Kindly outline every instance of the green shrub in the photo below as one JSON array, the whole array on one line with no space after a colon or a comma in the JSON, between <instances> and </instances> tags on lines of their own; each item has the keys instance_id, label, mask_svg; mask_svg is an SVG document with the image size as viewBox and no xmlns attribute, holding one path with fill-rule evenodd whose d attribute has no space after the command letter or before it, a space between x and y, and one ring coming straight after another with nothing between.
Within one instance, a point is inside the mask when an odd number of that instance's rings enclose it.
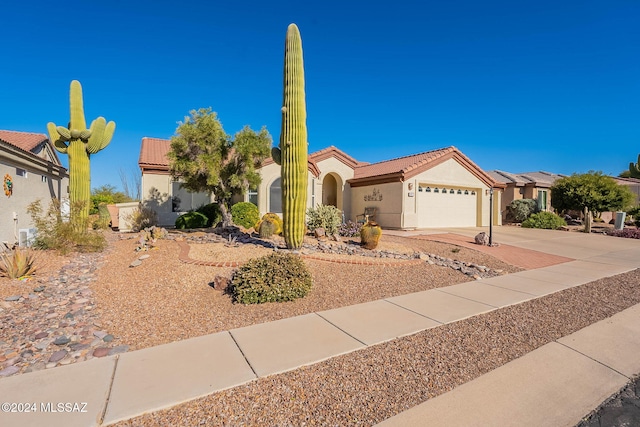
<instances>
[{"instance_id":1,"label":"green shrub","mask_svg":"<svg viewBox=\"0 0 640 427\"><path fill-rule=\"evenodd\" d=\"M235 301L245 304L252 304L268 302L278 302L289 301L303 297L309 292L312 286L312 278L308 269L300 257L292 254L276 252L267 256L251 260L234 272L231 280L230 289Z\"/></svg>"},{"instance_id":2,"label":"green shrub","mask_svg":"<svg viewBox=\"0 0 640 427\"><path fill-rule=\"evenodd\" d=\"M532 215L522 223L522 227L529 228L552 229L557 229L561 227L566 225L565 220L559 216L551 212L544 211Z\"/></svg>"},{"instance_id":3,"label":"green shrub","mask_svg":"<svg viewBox=\"0 0 640 427\"><path fill-rule=\"evenodd\" d=\"M254 227L260 219L260 215L257 206L252 203L248 202L239 202L231 207L232 221L233 219L234 224L241 226L247 229Z\"/></svg>"},{"instance_id":4,"label":"green shrub","mask_svg":"<svg viewBox=\"0 0 640 427\"><path fill-rule=\"evenodd\" d=\"M175 228L180 229L207 228L208 218L203 214L198 212L192 211L193 212L188 212L178 217L175 222Z\"/></svg>"},{"instance_id":5,"label":"green shrub","mask_svg":"<svg viewBox=\"0 0 640 427\"><path fill-rule=\"evenodd\" d=\"M334 206L330 205L319 205L315 208L309 208L307 211L307 227L311 232L317 228L323 228L327 235L336 234L342 222L342 212Z\"/></svg>"},{"instance_id":6,"label":"green shrub","mask_svg":"<svg viewBox=\"0 0 640 427\"><path fill-rule=\"evenodd\" d=\"M52 199L46 211L44 211L40 199L28 205L27 210L31 217L37 231L33 246L37 248L54 250L62 254L66 254L73 251L84 252L101 252L106 246L106 240L103 234L99 231L90 230L88 219L81 219L79 214L87 204L83 202L71 203L69 216L62 214L60 203L57 199Z\"/></svg>"},{"instance_id":7,"label":"green shrub","mask_svg":"<svg viewBox=\"0 0 640 427\"><path fill-rule=\"evenodd\" d=\"M204 215L208 218L207 227L216 227L222 220L222 216L219 205L216 203L211 203L206 205L201 206L195 211Z\"/></svg>"},{"instance_id":8,"label":"green shrub","mask_svg":"<svg viewBox=\"0 0 640 427\"><path fill-rule=\"evenodd\" d=\"M636 227L640 227L640 206L637 206L632 208L627 211L627 215L629 215L633 217L633 222Z\"/></svg>"},{"instance_id":9,"label":"green shrub","mask_svg":"<svg viewBox=\"0 0 640 427\"><path fill-rule=\"evenodd\" d=\"M526 220L529 216L537 212L538 208L537 201L533 199L518 199L512 201L507 207L507 214L506 219L510 222L522 222Z\"/></svg>"}]
</instances>

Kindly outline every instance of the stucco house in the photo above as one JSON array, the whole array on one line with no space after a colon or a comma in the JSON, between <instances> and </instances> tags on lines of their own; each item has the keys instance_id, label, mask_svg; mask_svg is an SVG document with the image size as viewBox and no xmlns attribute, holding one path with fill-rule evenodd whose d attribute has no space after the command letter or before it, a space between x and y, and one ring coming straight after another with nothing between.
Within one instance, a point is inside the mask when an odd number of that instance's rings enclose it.
<instances>
[{"instance_id":1,"label":"stucco house","mask_svg":"<svg viewBox=\"0 0 640 427\"><path fill-rule=\"evenodd\" d=\"M45 208L51 199L56 199L62 202L68 198L68 190L69 176L67 170L62 165L51 143L46 135L42 134L0 130L0 175L3 179L3 190L0 205L0 242L26 244L34 232L32 220L27 211L27 206L36 200L41 199Z\"/></svg>"},{"instance_id":2,"label":"stucco house","mask_svg":"<svg viewBox=\"0 0 640 427\"><path fill-rule=\"evenodd\" d=\"M308 155L308 206L332 205L343 211L344 219L353 221L368 208L375 210L375 219L383 228L402 229L465 226L489 226L490 200L493 196L493 225L501 224L499 211L504 184L497 182L456 148L449 147L370 164L359 161L333 146ZM162 226L171 226L180 214L210 201L206 194L189 194L179 188L179 182L174 182L169 175L167 155L170 148L170 140L143 137L139 161L142 174L143 204L156 210ZM241 200L255 203L262 214L269 212L282 213L280 166L267 158L260 169L262 181L258 188L243 195Z\"/></svg>"},{"instance_id":3,"label":"stucco house","mask_svg":"<svg viewBox=\"0 0 640 427\"><path fill-rule=\"evenodd\" d=\"M507 206L515 200L526 199L533 199L537 201L539 210L544 211L552 211L551 202L551 195L550 188L557 179L567 176L543 171L519 173L512 173L499 170L493 170L488 172L491 177L496 181L503 182L506 186L504 191L500 208L501 213L504 221L506 218L507 210Z\"/></svg>"}]
</instances>

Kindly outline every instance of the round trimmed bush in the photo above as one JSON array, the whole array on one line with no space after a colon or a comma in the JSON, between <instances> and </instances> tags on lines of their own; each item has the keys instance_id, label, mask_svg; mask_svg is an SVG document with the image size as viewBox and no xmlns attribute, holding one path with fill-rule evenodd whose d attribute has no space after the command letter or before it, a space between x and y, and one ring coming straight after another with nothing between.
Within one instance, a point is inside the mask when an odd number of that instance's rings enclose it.
<instances>
[{"instance_id":1,"label":"round trimmed bush","mask_svg":"<svg viewBox=\"0 0 640 427\"><path fill-rule=\"evenodd\" d=\"M251 260L234 272L230 285L230 289L235 301L245 304L255 304L267 302L278 302L289 301L303 297L309 292L312 286L312 277L307 267L299 256L288 253L275 252L269 255Z\"/></svg>"},{"instance_id":2,"label":"round trimmed bush","mask_svg":"<svg viewBox=\"0 0 640 427\"><path fill-rule=\"evenodd\" d=\"M216 203L209 203L211 204L204 205L195 210L195 211L204 214L208 219L207 227L216 227L222 220L222 216L219 205Z\"/></svg>"},{"instance_id":3,"label":"round trimmed bush","mask_svg":"<svg viewBox=\"0 0 640 427\"><path fill-rule=\"evenodd\" d=\"M550 212L543 211L532 215L524 221L522 222L521 226L525 228L555 229L559 228L566 225L566 221L562 218L554 213Z\"/></svg>"},{"instance_id":4,"label":"round trimmed bush","mask_svg":"<svg viewBox=\"0 0 640 427\"><path fill-rule=\"evenodd\" d=\"M247 229L254 227L260 219L259 211L256 205L252 203L248 202L239 202L232 206L231 209L232 219L235 224L243 227Z\"/></svg>"},{"instance_id":5,"label":"round trimmed bush","mask_svg":"<svg viewBox=\"0 0 640 427\"><path fill-rule=\"evenodd\" d=\"M207 228L208 218L203 214L198 212L192 211L194 212L188 212L178 217L175 222L175 228L180 229Z\"/></svg>"}]
</instances>

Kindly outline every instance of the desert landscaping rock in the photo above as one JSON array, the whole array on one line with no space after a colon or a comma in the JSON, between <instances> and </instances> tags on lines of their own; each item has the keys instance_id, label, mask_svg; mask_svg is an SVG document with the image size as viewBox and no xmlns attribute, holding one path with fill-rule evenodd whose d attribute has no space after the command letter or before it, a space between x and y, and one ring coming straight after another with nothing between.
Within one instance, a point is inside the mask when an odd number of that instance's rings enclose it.
<instances>
[{"instance_id":1,"label":"desert landscaping rock","mask_svg":"<svg viewBox=\"0 0 640 427\"><path fill-rule=\"evenodd\" d=\"M141 265L142 265L142 261L141 261L138 259L131 262L132 263L128 266L131 267L137 267Z\"/></svg>"},{"instance_id":2,"label":"desert landscaping rock","mask_svg":"<svg viewBox=\"0 0 640 427\"><path fill-rule=\"evenodd\" d=\"M0 312L0 355L15 353L22 356L16 361L0 358L0 376L4 377L87 360L93 357L92 350L102 346L115 347L121 344L117 338L108 343L94 337L94 331L102 330L93 324L99 322L95 307L94 295L89 286L96 278L96 273L110 249L103 253L93 253L75 254L69 257L70 261L54 270L49 276L37 277L26 282L16 282L18 286L25 286L24 295L28 295L28 291L36 292L24 299L19 295L10 295L11 301ZM105 336L109 333L103 331Z\"/></svg>"},{"instance_id":3,"label":"desert landscaping rock","mask_svg":"<svg viewBox=\"0 0 640 427\"><path fill-rule=\"evenodd\" d=\"M101 347L96 349L93 351L93 356L96 357L103 357L108 355L110 350L110 349L105 347Z\"/></svg>"},{"instance_id":4,"label":"desert landscaping rock","mask_svg":"<svg viewBox=\"0 0 640 427\"><path fill-rule=\"evenodd\" d=\"M62 336L57 338L53 341L54 346L55 345L56 345L60 346L68 344L70 341L71 343L71 339L65 336Z\"/></svg>"}]
</instances>

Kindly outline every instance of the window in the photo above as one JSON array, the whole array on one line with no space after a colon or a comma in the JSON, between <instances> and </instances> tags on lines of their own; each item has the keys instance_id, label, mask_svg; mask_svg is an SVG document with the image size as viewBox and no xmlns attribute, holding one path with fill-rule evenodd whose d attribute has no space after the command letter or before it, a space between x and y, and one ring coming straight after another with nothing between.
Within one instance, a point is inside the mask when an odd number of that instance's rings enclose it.
<instances>
[{"instance_id":1,"label":"window","mask_svg":"<svg viewBox=\"0 0 640 427\"><path fill-rule=\"evenodd\" d=\"M194 210L206 204L210 203L210 198L207 193L192 193L181 187L181 183L176 181L172 182L172 197L171 199L173 212L185 212L194 209Z\"/></svg>"},{"instance_id":2,"label":"window","mask_svg":"<svg viewBox=\"0 0 640 427\"><path fill-rule=\"evenodd\" d=\"M439 193L439 189L437 187L434 189L434 193Z\"/></svg>"},{"instance_id":3,"label":"window","mask_svg":"<svg viewBox=\"0 0 640 427\"><path fill-rule=\"evenodd\" d=\"M464 194L467 195L469 195L469 191L467 190L465 190Z\"/></svg>"},{"instance_id":4,"label":"window","mask_svg":"<svg viewBox=\"0 0 640 427\"><path fill-rule=\"evenodd\" d=\"M258 194L257 190L253 190L249 189L248 192L248 202L252 203L257 206L258 206Z\"/></svg>"},{"instance_id":5,"label":"window","mask_svg":"<svg viewBox=\"0 0 640 427\"><path fill-rule=\"evenodd\" d=\"M41 179L43 183L47 183L48 181L48 177L44 175L40 177L42 178Z\"/></svg>"},{"instance_id":6,"label":"window","mask_svg":"<svg viewBox=\"0 0 640 427\"><path fill-rule=\"evenodd\" d=\"M537 200L538 210L541 211L546 211L547 209L547 190L538 190L538 196Z\"/></svg>"},{"instance_id":7,"label":"window","mask_svg":"<svg viewBox=\"0 0 640 427\"><path fill-rule=\"evenodd\" d=\"M455 194L455 190L454 189L450 189L449 193L451 194Z\"/></svg>"},{"instance_id":8,"label":"window","mask_svg":"<svg viewBox=\"0 0 640 427\"><path fill-rule=\"evenodd\" d=\"M458 193L459 195L463 193L462 192L459 188L457 191L457 195Z\"/></svg>"},{"instance_id":9,"label":"window","mask_svg":"<svg viewBox=\"0 0 640 427\"><path fill-rule=\"evenodd\" d=\"M16 175L22 177L27 178L27 171L23 169L19 168L16 168Z\"/></svg>"},{"instance_id":10,"label":"window","mask_svg":"<svg viewBox=\"0 0 640 427\"><path fill-rule=\"evenodd\" d=\"M425 191L427 192L431 192L431 188L430 187L426 187Z\"/></svg>"},{"instance_id":11,"label":"window","mask_svg":"<svg viewBox=\"0 0 640 427\"><path fill-rule=\"evenodd\" d=\"M281 182L281 178L277 178L271 185L269 188L269 211L273 213L282 213L282 197Z\"/></svg>"}]
</instances>

